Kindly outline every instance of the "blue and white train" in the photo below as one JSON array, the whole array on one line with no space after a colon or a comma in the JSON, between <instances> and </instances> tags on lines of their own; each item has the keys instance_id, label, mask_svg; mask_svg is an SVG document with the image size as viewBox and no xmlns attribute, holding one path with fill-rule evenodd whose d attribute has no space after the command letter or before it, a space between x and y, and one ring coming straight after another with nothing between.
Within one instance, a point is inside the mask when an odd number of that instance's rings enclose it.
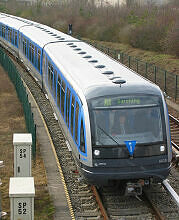
<instances>
[{"instance_id":1,"label":"blue and white train","mask_svg":"<svg viewBox=\"0 0 179 220\"><path fill-rule=\"evenodd\" d=\"M1 45L7 49L24 63L34 77L38 79L39 83L48 94L49 98L71 148L81 174L84 177L91 183L104 185L122 180L136 184L140 181L147 184L151 182L160 182L167 177L170 171L172 155L168 114L166 105L163 94L159 87L113 59L84 42L70 36L47 26L21 18L0 13L0 37Z\"/></svg>"}]
</instances>

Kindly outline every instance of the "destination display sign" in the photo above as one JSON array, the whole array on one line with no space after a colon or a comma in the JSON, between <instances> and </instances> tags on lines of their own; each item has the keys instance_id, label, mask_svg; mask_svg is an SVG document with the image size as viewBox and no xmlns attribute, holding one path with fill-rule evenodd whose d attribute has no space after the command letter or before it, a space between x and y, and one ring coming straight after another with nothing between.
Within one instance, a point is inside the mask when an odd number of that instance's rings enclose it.
<instances>
[{"instance_id":1,"label":"destination display sign","mask_svg":"<svg viewBox=\"0 0 179 220\"><path fill-rule=\"evenodd\" d=\"M159 98L155 96L138 96L134 97L107 97L99 98L95 100L92 100L92 106L95 107L116 107L123 106L144 105L148 105L159 104Z\"/></svg>"}]
</instances>

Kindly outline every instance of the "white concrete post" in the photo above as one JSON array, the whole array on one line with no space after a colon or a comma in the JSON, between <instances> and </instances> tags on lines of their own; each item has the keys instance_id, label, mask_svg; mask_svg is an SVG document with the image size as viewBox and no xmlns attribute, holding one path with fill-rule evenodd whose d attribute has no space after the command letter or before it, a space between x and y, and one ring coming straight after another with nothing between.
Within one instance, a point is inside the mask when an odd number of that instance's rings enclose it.
<instances>
[{"instance_id":1,"label":"white concrete post","mask_svg":"<svg viewBox=\"0 0 179 220\"><path fill-rule=\"evenodd\" d=\"M34 199L35 195L34 178L32 177L12 177L11 179L10 177L9 194L10 200L11 220L34 220Z\"/></svg>"},{"instance_id":2,"label":"white concrete post","mask_svg":"<svg viewBox=\"0 0 179 220\"><path fill-rule=\"evenodd\" d=\"M30 134L13 134L14 155L14 177L30 177L31 175L31 153L32 139L32 135Z\"/></svg>"}]
</instances>

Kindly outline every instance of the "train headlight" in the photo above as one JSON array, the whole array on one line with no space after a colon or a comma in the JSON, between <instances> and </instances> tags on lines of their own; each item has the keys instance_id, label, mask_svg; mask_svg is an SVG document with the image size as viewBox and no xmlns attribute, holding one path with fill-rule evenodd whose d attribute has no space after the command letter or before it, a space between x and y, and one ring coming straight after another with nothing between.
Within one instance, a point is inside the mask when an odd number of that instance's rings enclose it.
<instances>
[{"instance_id":1,"label":"train headlight","mask_svg":"<svg viewBox=\"0 0 179 220\"><path fill-rule=\"evenodd\" d=\"M95 156L99 156L100 155L100 151L98 150L94 150L94 154Z\"/></svg>"},{"instance_id":2,"label":"train headlight","mask_svg":"<svg viewBox=\"0 0 179 220\"><path fill-rule=\"evenodd\" d=\"M165 146L161 145L163 146L160 146L160 151L163 152L165 151Z\"/></svg>"}]
</instances>

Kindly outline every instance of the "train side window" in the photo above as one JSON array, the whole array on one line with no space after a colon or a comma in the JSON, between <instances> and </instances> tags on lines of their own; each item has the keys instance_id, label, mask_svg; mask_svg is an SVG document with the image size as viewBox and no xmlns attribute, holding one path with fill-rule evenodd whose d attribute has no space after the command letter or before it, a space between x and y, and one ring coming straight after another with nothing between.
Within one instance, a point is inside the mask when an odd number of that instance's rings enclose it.
<instances>
[{"instance_id":1,"label":"train side window","mask_svg":"<svg viewBox=\"0 0 179 220\"><path fill-rule=\"evenodd\" d=\"M32 43L32 62L34 65L34 45Z\"/></svg>"},{"instance_id":2,"label":"train side window","mask_svg":"<svg viewBox=\"0 0 179 220\"><path fill-rule=\"evenodd\" d=\"M2 37L5 38L5 28L6 27L2 26Z\"/></svg>"},{"instance_id":3,"label":"train side window","mask_svg":"<svg viewBox=\"0 0 179 220\"><path fill-rule=\"evenodd\" d=\"M79 110L79 105L77 101L76 103L75 116L75 140L78 145L78 124Z\"/></svg>"},{"instance_id":4,"label":"train side window","mask_svg":"<svg viewBox=\"0 0 179 220\"><path fill-rule=\"evenodd\" d=\"M41 61L40 63L41 59L41 52L39 48L38 51L38 69L40 73L40 65Z\"/></svg>"},{"instance_id":5,"label":"train side window","mask_svg":"<svg viewBox=\"0 0 179 220\"><path fill-rule=\"evenodd\" d=\"M4 38L6 38L6 27L4 25Z\"/></svg>"},{"instance_id":6,"label":"train side window","mask_svg":"<svg viewBox=\"0 0 179 220\"><path fill-rule=\"evenodd\" d=\"M8 40L8 28L9 27L5 26L5 39Z\"/></svg>"},{"instance_id":7,"label":"train side window","mask_svg":"<svg viewBox=\"0 0 179 220\"><path fill-rule=\"evenodd\" d=\"M53 94L56 100L56 84L57 76L57 72L58 71L54 70L54 74L53 83Z\"/></svg>"},{"instance_id":8,"label":"train side window","mask_svg":"<svg viewBox=\"0 0 179 220\"><path fill-rule=\"evenodd\" d=\"M11 43L14 44L14 38L13 40L14 35L14 31L15 30L11 29L11 33L10 36L11 34L10 39L11 39Z\"/></svg>"},{"instance_id":9,"label":"train side window","mask_svg":"<svg viewBox=\"0 0 179 220\"><path fill-rule=\"evenodd\" d=\"M74 108L75 102L75 98L72 94L71 110L71 133L73 137L73 130L74 130L73 126L74 122L73 124L74 118Z\"/></svg>"},{"instance_id":10,"label":"train side window","mask_svg":"<svg viewBox=\"0 0 179 220\"><path fill-rule=\"evenodd\" d=\"M61 78L59 74L58 76L57 89L57 104L59 108L60 109L61 109L60 104L60 99L61 85Z\"/></svg>"},{"instance_id":11,"label":"train side window","mask_svg":"<svg viewBox=\"0 0 179 220\"><path fill-rule=\"evenodd\" d=\"M26 37L24 41L25 45L25 56L27 56L27 41Z\"/></svg>"},{"instance_id":12,"label":"train side window","mask_svg":"<svg viewBox=\"0 0 179 220\"><path fill-rule=\"evenodd\" d=\"M11 42L11 30L12 29L8 28L8 41Z\"/></svg>"},{"instance_id":13,"label":"train side window","mask_svg":"<svg viewBox=\"0 0 179 220\"><path fill-rule=\"evenodd\" d=\"M14 40L15 32L13 28L12 31L12 38L11 41L13 45L15 41Z\"/></svg>"},{"instance_id":14,"label":"train side window","mask_svg":"<svg viewBox=\"0 0 179 220\"><path fill-rule=\"evenodd\" d=\"M24 41L23 37L21 37L22 41L21 40L22 44L22 51L24 54Z\"/></svg>"},{"instance_id":15,"label":"train side window","mask_svg":"<svg viewBox=\"0 0 179 220\"><path fill-rule=\"evenodd\" d=\"M7 28L7 38L8 42L10 37L9 36L10 34L8 26Z\"/></svg>"},{"instance_id":16,"label":"train side window","mask_svg":"<svg viewBox=\"0 0 179 220\"><path fill-rule=\"evenodd\" d=\"M26 49L25 54L28 59L28 50L29 46L29 42L26 38L25 45Z\"/></svg>"},{"instance_id":17,"label":"train side window","mask_svg":"<svg viewBox=\"0 0 179 220\"><path fill-rule=\"evenodd\" d=\"M3 35L4 39L6 36L6 28L7 27L3 26Z\"/></svg>"},{"instance_id":18,"label":"train side window","mask_svg":"<svg viewBox=\"0 0 179 220\"><path fill-rule=\"evenodd\" d=\"M9 28L7 28L8 32L8 40L10 43L11 35L11 29Z\"/></svg>"},{"instance_id":19,"label":"train side window","mask_svg":"<svg viewBox=\"0 0 179 220\"><path fill-rule=\"evenodd\" d=\"M19 46L17 44L17 31L15 31L15 46Z\"/></svg>"},{"instance_id":20,"label":"train side window","mask_svg":"<svg viewBox=\"0 0 179 220\"><path fill-rule=\"evenodd\" d=\"M84 153L85 153L85 139L84 130L83 123L83 119L81 119L80 133L80 151Z\"/></svg>"},{"instance_id":21,"label":"train side window","mask_svg":"<svg viewBox=\"0 0 179 220\"><path fill-rule=\"evenodd\" d=\"M69 116L70 102L70 98L71 92L69 88L67 88L67 92L66 101L66 117L67 127L69 127Z\"/></svg>"},{"instance_id":22,"label":"train side window","mask_svg":"<svg viewBox=\"0 0 179 220\"><path fill-rule=\"evenodd\" d=\"M32 63L32 45L30 41L29 46L29 59Z\"/></svg>"},{"instance_id":23,"label":"train side window","mask_svg":"<svg viewBox=\"0 0 179 220\"><path fill-rule=\"evenodd\" d=\"M37 68L37 47L35 45L35 56L34 54L35 59L34 62L35 60L35 65Z\"/></svg>"},{"instance_id":24,"label":"train side window","mask_svg":"<svg viewBox=\"0 0 179 220\"><path fill-rule=\"evenodd\" d=\"M53 86L53 77L54 71L53 70L53 66L51 64L50 73L50 87L52 92Z\"/></svg>"},{"instance_id":25,"label":"train side window","mask_svg":"<svg viewBox=\"0 0 179 220\"><path fill-rule=\"evenodd\" d=\"M46 72L46 56L47 55L43 54L43 60L42 65L43 63L42 70L43 73L42 73L44 76L45 78Z\"/></svg>"},{"instance_id":26,"label":"train side window","mask_svg":"<svg viewBox=\"0 0 179 220\"><path fill-rule=\"evenodd\" d=\"M23 52L25 55L25 38L23 36Z\"/></svg>"},{"instance_id":27,"label":"train side window","mask_svg":"<svg viewBox=\"0 0 179 220\"><path fill-rule=\"evenodd\" d=\"M48 60L48 86L50 86L50 80L51 68L51 64Z\"/></svg>"},{"instance_id":28,"label":"train side window","mask_svg":"<svg viewBox=\"0 0 179 220\"><path fill-rule=\"evenodd\" d=\"M64 118L65 101L65 91L66 85L64 81L62 79L62 83L61 94L61 112Z\"/></svg>"}]
</instances>

